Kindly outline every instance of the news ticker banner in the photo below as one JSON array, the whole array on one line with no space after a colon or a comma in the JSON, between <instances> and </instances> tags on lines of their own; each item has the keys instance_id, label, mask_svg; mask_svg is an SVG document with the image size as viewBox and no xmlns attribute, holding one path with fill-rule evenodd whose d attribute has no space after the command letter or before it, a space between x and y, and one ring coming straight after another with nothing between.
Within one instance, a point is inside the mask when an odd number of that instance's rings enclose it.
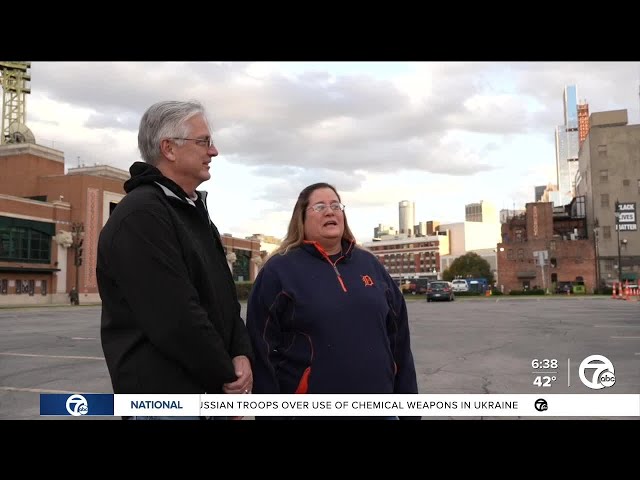
<instances>
[{"instance_id":1,"label":"news ticker banner","mask_svg":"<svg viewBox=\"0 0 640 480\"><path fill-rule=\"evenodd\" d=\"M640 416L640 394L551 394L547 395L525 394L409 394L405 395L389 394L263 394L241 395L209 394L148 394L142 395L120 394L40 394L40 416L273 416L393 416L454 417L475 416L510 417L629 417Z\"/></svg>"}]
</instances>

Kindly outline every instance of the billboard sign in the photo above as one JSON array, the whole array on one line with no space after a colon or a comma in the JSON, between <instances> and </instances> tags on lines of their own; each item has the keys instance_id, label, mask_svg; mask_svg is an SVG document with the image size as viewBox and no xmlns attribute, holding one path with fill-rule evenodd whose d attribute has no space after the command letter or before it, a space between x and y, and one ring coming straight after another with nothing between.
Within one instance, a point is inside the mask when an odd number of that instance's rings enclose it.
<instances>
[{"instance_id":1,"label":"billboard sign","mask_svg":"<svg viewBox=\"0 0 640 480\"><path fill-rule=\"evenodd\" d=\"M637 231L636 210L636 203L634 202L627 203L623 202L616 202L616 207L615 214L617 219L616 224L616 228L620 231Z\"/></svg>"}]
</instances>

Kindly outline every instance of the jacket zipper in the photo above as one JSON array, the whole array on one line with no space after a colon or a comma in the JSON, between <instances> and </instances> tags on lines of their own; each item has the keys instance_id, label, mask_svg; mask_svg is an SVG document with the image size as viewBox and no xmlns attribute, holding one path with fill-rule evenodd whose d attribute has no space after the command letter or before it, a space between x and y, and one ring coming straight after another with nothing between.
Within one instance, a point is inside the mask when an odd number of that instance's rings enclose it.
<instances>
[{"instance_id":1,"label":"jacket zipper","mask_svg":"<svg viewBox=\"0 0 640 480\"><path fill-rule=\"evenodd\" d=\"M340 273L337 268L335 264L330 261L331 260L327 258L327 259L331 264L337 276L339 282L344 292L347 292L347 290L344 284Z\"/></svg>"},{"instance_id":2,"label":"jacket zipper","mask_svg":"<svg viewBox=\"0 0 640 480\"><path fill-rule=\"evenodd\" d=\"M330 264L334 270L335 273L343 291L347 293L347 290L340 273L336 266L337 262L344 258L344 254L336 260L336 263L332 262L327 253L317 242L306 241L304 243L313 244L318 251Z\"/></svg>"}]
</instances>

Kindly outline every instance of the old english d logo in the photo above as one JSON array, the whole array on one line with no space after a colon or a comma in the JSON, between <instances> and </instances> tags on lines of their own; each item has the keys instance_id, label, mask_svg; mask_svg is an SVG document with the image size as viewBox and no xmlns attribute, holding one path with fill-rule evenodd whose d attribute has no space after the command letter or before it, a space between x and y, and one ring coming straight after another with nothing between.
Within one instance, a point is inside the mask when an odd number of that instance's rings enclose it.
<instances>
[{"instance_id":1,"label":"old english d logo","mask_svg":"<svg viewBox=\"0 0 640 480\"><path fill-rule=\"evenodd\" d=\"M367 275L364 275L361 277L365 286L369 287L374 285L374 283L371 277Z\"/></svg>"}]
</instances>

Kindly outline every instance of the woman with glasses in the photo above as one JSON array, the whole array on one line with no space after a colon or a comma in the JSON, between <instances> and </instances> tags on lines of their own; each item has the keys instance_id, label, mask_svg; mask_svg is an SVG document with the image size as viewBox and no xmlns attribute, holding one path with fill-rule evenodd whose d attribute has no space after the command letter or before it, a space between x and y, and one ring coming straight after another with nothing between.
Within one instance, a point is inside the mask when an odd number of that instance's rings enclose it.
<instances>
[{"instance_id":1,"label":"woman with glasses","mask_svg":"<svg viewBox=\"0 0 640 480\"><path fill-rule=\"evenodd\" d=\"M268 259L256 278L248 304L247 323L255 358L253 369L253 393L320 394L418 394L416 374L410 341L407 311L403 295L383 266L373 254L357 246L346 219L345 208L335 188L327 183L316 183L302 190L295 205L286 236L279 248Z\"/></svg>"}]
</instances>

